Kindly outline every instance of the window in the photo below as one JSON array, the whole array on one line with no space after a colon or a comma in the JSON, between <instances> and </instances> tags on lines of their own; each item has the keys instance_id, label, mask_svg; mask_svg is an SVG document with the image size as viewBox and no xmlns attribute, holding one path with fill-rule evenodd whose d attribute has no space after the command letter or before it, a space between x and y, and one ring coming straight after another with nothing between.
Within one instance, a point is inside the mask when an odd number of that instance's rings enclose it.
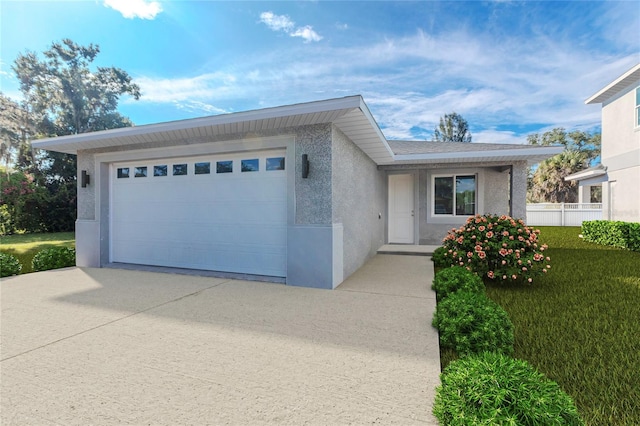
<instances>
[{"instance_id":1,"label":"window","mask_svg":"<svg viewBox=\"0 0 640 426\"><path fill-rule=\"evenodd\" d=\"M195 163L194 169L196 175L203 174L210 174L210 163L208 162L198 162L200 163Z\"/></svg>"},{"instance_id":2,"label":"window","mask_svg":"<svg viewBox=\"0 0 640 426\"><path fill-rule=\"evenodd\" d=\"M173 167L173 174L174 176L187 175L187 164L174 164Z\"/></svg>"},{"instance_id":3,"label":"window","mask_svg":"<svg viewBox=\"0 0 640 426\"><path fill-rule=\"evenodd\" d=\"M129 178L129 169L128 167L126 168L118 168L117 171L117 177L118 179L123 178Z\"/></svg>"},{"instance_id":4,"label":"window","mask_svg":"<svg viewBox=\"0 0 640 426\"><path fill-rule=\"evenodd\" d=\"M268 171L281 170L285 170L285 158L283 157L276 157L274 158L267 158L266 161L266 170Z\"/></svg>"},{"instance_id":5,"label":"window","mask_svg":"<svg viewBox=\"0 0 640 426\"><path fill-rule=\"evenodd\" d=\"M434 189L433 193L434 203L433 215L439 215L471 216L476 213L476 175L459 175L457 176L440 176L434 178Z\"/></svg>"},{"instance_id":6,"label":"window","mask_svg":"<svg viewBox=\"0 0 640 426\"><path fill-rule=\"evenodd\" d=\"M232 173L233 171L233 161L218 161L216 164L216 173L220 174L221 173Z\"/></svg>"},{"instance_id":7,"label":"window","mask_svg":"<svg viewBox=\"0 0 640 426\"><path fill-rule=\"evenodd\" d=\"M635 92L636 96L635 109L636 121L635 125L636 127L640 127L640 87L638 87Z\"/></svg>"},{"instance_id":8,"label":"window","mask_svg":"<svg viewBox=\"0 0 640 426\"><path fill-rule=\"evenodd\" d=\"M252 172L259 171L259 160L257 159L250 159L246 160L241 160L241 171L244 172Z\"/></svg>"},{"instance_id":9,"label":"window","mask_svg":"<svg viewBox=\"0 0 640 426\"><path fill-rule=\"evenodd\" d=\"M168 173L167 168L168 170L167 165L156 165L158 166L154 166L154 176L167 176Z\"/></svg>"},{"instance_id":10,"label":"window","mask_svg":"<svg viewBox=\"0 0 640 426\"><path fill-rule=\"evenodd\" d=\"M134 177L147 177L147 168L146 166L144 167L135 167L134 170Z\"/></svg>"}]
</instances>

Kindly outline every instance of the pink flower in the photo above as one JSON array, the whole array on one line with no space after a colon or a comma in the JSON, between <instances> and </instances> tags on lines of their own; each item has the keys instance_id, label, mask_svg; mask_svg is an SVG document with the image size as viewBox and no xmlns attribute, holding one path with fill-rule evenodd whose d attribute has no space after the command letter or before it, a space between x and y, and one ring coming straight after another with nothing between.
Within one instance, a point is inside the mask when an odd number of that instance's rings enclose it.
<instances>
[{"instance_id":1,"label":"pink flower","mask_svg":"<svg viewBox=\"0 0 640 426\"><path fill-rule=\"evenodd\" d=\"M503 248L499 250L499 254L504 257L505 256L509 253L508 252L505 248Z\"/></svg>"},{"instance_id":2,"label":"pink flower","mask_svg":"<svg viewBox=\"0 0 640 426\"><path fill-rule=\"evenodd\" d=\"M479 253L478 251L478 257L479 255L480 259L485 259L486 257L486 253L484 251L480 251Z\"/></svg>"},{"instance_id":3,"label":"pink flower","mask_svg":"<svg viewBox=\"0 0 640 426\"><path fill-rule=\"evenodd\" d=\"M527 271L527 267L522 267L522 271Z\"/></svg>"},{"instance_id":4,"label":"pink flower","mask_svg":"<svg viewBox=\"0 0 640 426\"><path fill-rule=\"evenodd\" d=\"M517 275L513 274L512 277L513 280L516 280L517 279Z\"/></svg>"},{"instance_id":5,"label":"pink flower","mask_svg":"<svg viewBox=\"0 0 640 426\"><path fill-rule=\"evenodd\" d=\"M506 280L507 278L506 274L505 276L504 274L502 277L503 280Z\"/></svg>"},{"instance_id":6,"label":"pink flower","mask_svg":"<svg viewBox=\"0 0 640 426\"><path fill-rule=\"evenodd\" d=\"M490 279L492 279L496 276L495 275L493 271L489 271L488 270L487 275Z\"/></svg>"},{"instance_id":7,"label":"pink flower","mask_svg":"<svg viewBox=\"0 0 640 426\"><path fill-rule=\"evenodd\" d=\"M504 265L506 265L506 260L502 260L501 264Z\"/></svg>"},{"instance_id":8,"label":"pink flower","mask_svg":"<svg viewBox=\"0 0 640 426\"><path fill-rule=\"evenodd\" d=\"M494 234L492 233L494 232L491 231L487 232L486 237L488 238L492 238Z\"/></svg>"},{"instance_id":9,"label":"pink flower","mask_svg":"<svg viewBox=\"0 0 640 426\"><path fill-rule=\"evenodd\" d=\"M482 246L478 244L479 245L474 246L476 247L474 248L476 252L478 252L482 251Z\"/></svg>"},{"instance_id":10,"label":"pink flower","mask_svg":"<svg viewBox=\"0 0 640 426\"><path fill-rule=\"evenodd\" d=\"M528 282L531 283L532 282L532 278L528 278Z\"/></svg>"},{"instance_id":11,"label":"pink flower","mask_svg":"<svg viewBox=\"0 0 640 426\"><path fill-rule=\"evenodd\" d=\"M483 227L482 225L478 227L478 229L481 233L482 232L486 229L484 225Z\"/></svg>"},{"instance_id":12,"label":"pink flower","mask_svg":"<svg viewBox=\"0 0 640 426\"><path fill-rule=\"evenodd\" d=\"M473 252L468 252L467 255L468 258L471 258L473 256Z\"/></svg>"},{"instance_id":13,"label":"pink flower","mask_svg":"<svg viewBox=\"0 0 640 426\"><path fill-rule=\"evenodd\" d=\"M546 260L549 261L550 261L550 257L546 257Z\"/></svg>"},{"instance_id":14,"label":"pink flower","mask_svg":"<svg viewBox=\"0 0 640 426\"><path fill-rule=\"evenodd\" d=\"M507 231L503 231L502 234L504 236L509 236L509 232Z\"/></svg>"}]
</instances>

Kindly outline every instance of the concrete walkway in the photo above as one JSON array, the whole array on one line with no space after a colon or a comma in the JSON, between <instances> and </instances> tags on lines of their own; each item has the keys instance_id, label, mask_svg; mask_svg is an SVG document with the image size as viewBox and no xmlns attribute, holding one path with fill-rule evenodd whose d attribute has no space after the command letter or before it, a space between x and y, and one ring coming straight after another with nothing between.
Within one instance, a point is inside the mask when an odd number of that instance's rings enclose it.
<instances>
[{"instance_id":1,"label":"concrete walkway","mask_svg":"<svg viewBox=\"0 0 640 426\"><path fill-rule=\"evenodd\" d=\"M284 285L215 278L110 269L73 268L24 275L1 280L0 424L5 425L91 425L132 424L136 425L277 424L437 424L430 413L440 368L437 333L430 325L436 298L429 288L434 273L429 257L377 255L335 291L290 287Z\"/></svg>"}]
</instances>

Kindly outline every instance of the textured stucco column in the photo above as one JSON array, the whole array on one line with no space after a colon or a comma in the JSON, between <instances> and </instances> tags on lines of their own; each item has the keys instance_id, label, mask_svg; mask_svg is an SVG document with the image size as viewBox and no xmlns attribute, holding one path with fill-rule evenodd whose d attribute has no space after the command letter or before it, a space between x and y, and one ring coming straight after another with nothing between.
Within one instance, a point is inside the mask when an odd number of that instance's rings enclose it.
<instances>
[{"instance_id":1,"label":"textured stucco column","mask_svg":"<svg viewBox=\"0 0 640 426\"><path fill-rule=\"evenodd\" d=\"M512 182L512 217L524 219L526 224L526 200L527 186L528 164L525 160L521 162L517 162L513 164L511 184Z\"/></svg>"}]
</instances>

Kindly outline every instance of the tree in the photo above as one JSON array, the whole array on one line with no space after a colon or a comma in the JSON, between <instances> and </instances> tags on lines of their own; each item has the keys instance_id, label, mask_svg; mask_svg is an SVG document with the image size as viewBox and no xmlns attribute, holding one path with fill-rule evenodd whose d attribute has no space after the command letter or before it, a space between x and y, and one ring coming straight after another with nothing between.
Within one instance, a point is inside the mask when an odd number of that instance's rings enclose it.
<instances>
[{"instance_id":1,"label":"tree","mask_svg":"<svg viewBox=\"0 0 640 426\"><path fill-rule=\"evenodd\" d=\"M129 95L137 100L141 95L139 88L125 71L115 67L91 67L100 50L98 45L80 46L68 38L59 43L53 43L50 49L43 52L43 59L33 52L19 54L12 67L20 83L20 89L24 98L23 107L35 138L75 134L131 126L133 122L116 111L121 95ZM45 185L50 195L46 209L49 214L45 228L50 231L72 230L75 221L76 201L76 158L72 155L46 151L34 152L28 147L19 153L16 163L17 168L32 175L36 185Z\"/></svg>"},{"instance_id":2,"label":"tree","mask_svg":"<svg viewBox=\"0 0 640 426\"><path fill-rule=\"evenodd\" d=\"M555 128L541 135L537 133L529 135L527 139L530 145L546 146L553 145L563 145L566 149L561 153L540 163L537 168L530 171L528 190L528 199L534 202L559 202L574 203L578 201L578 184L574 181L565 181L564 177L590 167L600 156L601 137L599 133L590 134L583 131L574 131L567 133L564 128Z\"/></svg>"},{"instance_id":3,"label":"tree","mask_svg":"<svg viewBox=\"0 0 640 426\"><path fill-rule=\"evenodd\" d=\"M434 141L451 142L464 142L468 143L472 141L472 137L469 131L467 121L460 115L455 112L447 114L440 118L440 122L434 131Z\"/></svg>"}]
</instances>

